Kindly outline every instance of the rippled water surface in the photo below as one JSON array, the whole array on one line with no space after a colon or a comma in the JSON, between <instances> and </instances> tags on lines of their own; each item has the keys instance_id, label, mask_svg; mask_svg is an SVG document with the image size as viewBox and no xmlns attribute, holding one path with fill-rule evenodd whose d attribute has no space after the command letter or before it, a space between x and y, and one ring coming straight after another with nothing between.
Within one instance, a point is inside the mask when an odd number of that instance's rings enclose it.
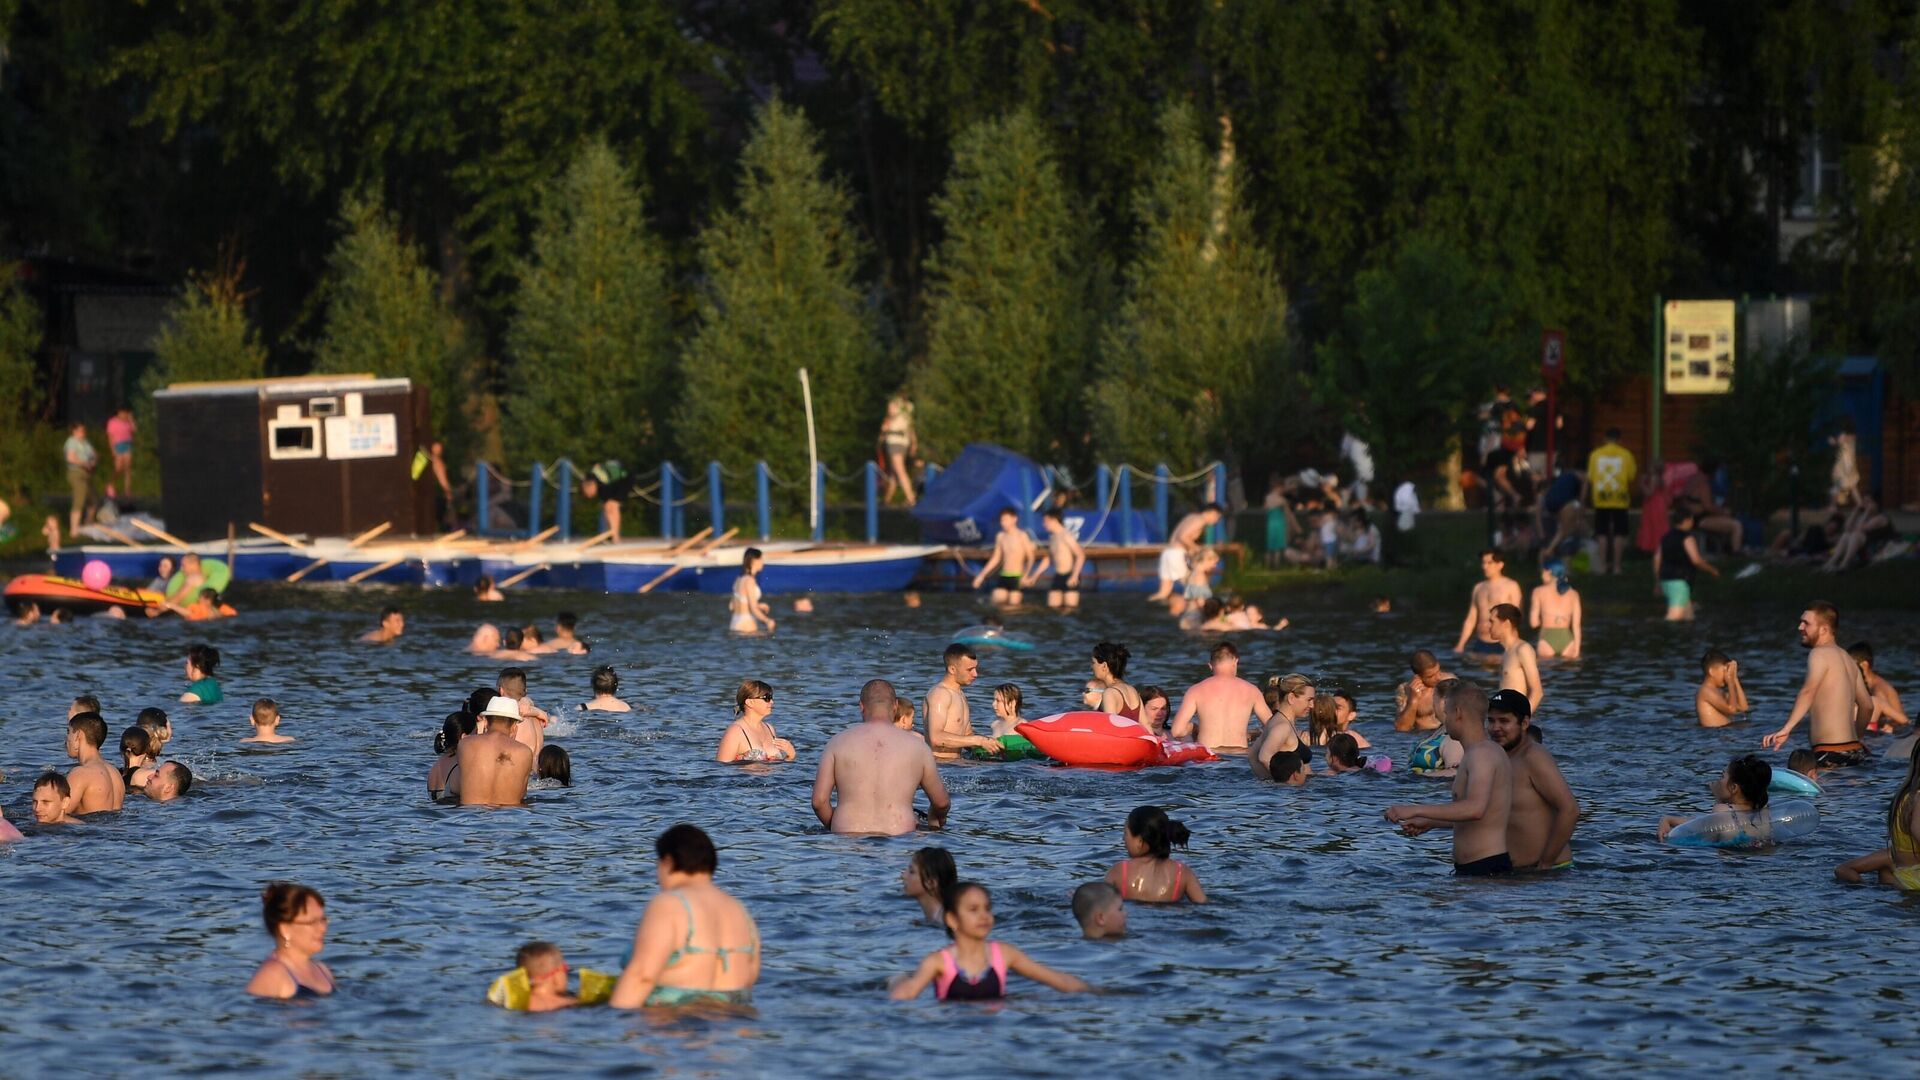
<instances>
[{"instance_id":1,"label":"rippled water surface","mask_svg":"<svg viewBox=\"0 0 1920 1080\"><path fill-rule=\"evenodd\" d=\"M1112 774L1025 763L945 767L955 811L945 835L884 841L824 835L807 807L813 760L828 735L854 719L863 680L885 676L918 701L936 680L947 634L980 620L972 599L934 596L910 611L895 596L821 598L815 615L783 614L774 639L729 639L722 597L520 594L482 611L458 595L320 590L243 593L243 617L208 628L165 622L2 629L13 671L0 690L0 798L14 823L30 822L29 787L40 768L61 765L65 702L82 689L103 697L114 744L141 705L162 704L175 714L175 750L200 777L188 799L164 806L132 798L123 812L0 847L0 1075L51 1075L56 1069L475 1075L654 1070L693 1074L995 1076L1243 1068L1255 1075L1499 1071L1544 1074L1803 1069L1910 1074L1920 1042L1914 1002L1920 901L1831 882L1834 864L1885 842L1881 816L1901 772L1885 760L1832 781L1815 838L1765 854L1668 850L1653 841L1658 814L1705 808L1708 777L1785 718L1805 663L1793 635L1800 597L1672 628L1627 611L1590 616L1587 660L1546 669L1542 727L1583 805L1574 872L1531 880L1453 881L1444 833L1408 840L1380 819L1390 802L1444 797L1442 782L1405 775L1317 777L1302 790L1256 784L1242 763ZM574 966L614 968L653 889L652 837L680 819L702 824L722 846L719 881L751 907L768 945L751 1016L657 1018L590 1009L531 1017L486 1007L482 991L525 939L555 939ZM574 755L574 787L534 791L527 810L462 810L429 803L423 783L439 718L499 668L459 652L480 618L548 619L561 606L577 609L594 655L532 664L531 696L550 710L584 700L593 662L618 664L632 717L561 720L548 734ZM1076 998L1024 983L999 1007L886 1002L884 981L945 941L897 891L907 853L931 839L993 889L999 936L1107 991ZM1035 716L1076 706L1090 645L1106 637L1132 646L1134 683L1183 686L1202 675L1207 640L1181 634L1137 597L1094 597L1078 615L1010 614L1036 651L985 655L970 699L983 729L993 683L1020 683ZM1283 635L1240 635L1248 675L1301 670L1358 692L1363 731L1402 765L1412 738L1390 731L1391 689L1410 647L1451 645L1457 610L1383 616L1306 608ZM1204 907L1132 907L1130 939L1082 942L1065 901L1122 855L1122 819L1145 802L1163 804L1194 831L1187 858L1215 902ZM256 1003L240 990L269 945L257 919L259 886L284 876L322 889L332 921L327 953L342 991L326 1001ZM777 726L801 748L800 766L728 768L710 760L741 676L774 684ZM1738 657L1758 719L1720 732L1698 730L1690 716L1697 655L1714 644ZM1842 638L1872 638L1895 685L1914 685L1911 615L1848 615ZM203 638L221 649L226 705L176 706L185 644ZM243 749L247 702L276 697L298 742L288 749ZM352 644L386 601L409 608L409 633L391 649Z\"/></svg>"}]
</instances>

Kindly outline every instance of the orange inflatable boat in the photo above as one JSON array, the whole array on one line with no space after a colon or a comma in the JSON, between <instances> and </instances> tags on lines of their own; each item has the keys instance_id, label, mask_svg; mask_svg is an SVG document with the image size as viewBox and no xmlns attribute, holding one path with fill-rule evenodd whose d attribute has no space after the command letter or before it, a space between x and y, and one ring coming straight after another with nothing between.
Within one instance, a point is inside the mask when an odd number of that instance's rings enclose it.
<instances>
[{"instance_id":1,"label":"orange inflatable boat","mask_svg":"<svg viewBox=\"0 0 1920 1080\"><path fill-rule=\"evenodd\" d=\"M17 615L29 604L37 604L45 615L58 608L65 608L77 614L95 614L117 605L132 615L146 608L159 608L164 602L163 595L153 591L110 586L103 589L92 589L77 579L41 574L28 574L15 577L4 587L4 600L9 610Z\"/></svg>"}]
</instances>

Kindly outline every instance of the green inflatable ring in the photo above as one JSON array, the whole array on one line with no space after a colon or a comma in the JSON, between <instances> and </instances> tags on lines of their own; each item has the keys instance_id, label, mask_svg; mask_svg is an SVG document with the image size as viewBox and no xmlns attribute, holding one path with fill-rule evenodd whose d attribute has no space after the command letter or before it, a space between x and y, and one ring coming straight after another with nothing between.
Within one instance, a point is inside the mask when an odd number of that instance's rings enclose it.
<instances>
[{"instance_id":1,"label":"green inflatable ring","mask_svg":"<svg viewBox=\"0 0 1920 1080\"><path fill-rule=\"evenodd\" d=\"M205 587L211 588L220 593L224 593L231 581L231 570L224 561L203 559L201 564ZM176 571L168 581L166 591L170 595L178 592L184 584L184 572ZM184 602L191 603L199 598L195 597L184 597ZM183 599L175 596L176 601Z\"/></svg>"}]
</instances>

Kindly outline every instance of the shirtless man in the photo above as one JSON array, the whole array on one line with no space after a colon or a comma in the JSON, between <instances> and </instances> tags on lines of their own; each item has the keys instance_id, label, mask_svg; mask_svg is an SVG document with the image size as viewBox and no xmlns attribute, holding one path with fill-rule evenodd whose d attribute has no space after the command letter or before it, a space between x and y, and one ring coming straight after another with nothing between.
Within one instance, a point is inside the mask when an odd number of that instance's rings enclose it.
<instances>
[{"instance_id":1,"label":"shirtless man","mask_svg":"<svg viewBox=\"0 0 1920 1080\"><path fill-rule=\"evenodd\" d=\"M1522 592L1518 583L1504 575L1504 557L1492 548L1481 551L1480 560L1485 580L1473 588L1468 612L1453 650L1456 654L1468 654L1486 658L1498 656L1505 651L1496 639L1492 627L1492 609L1498 604L1509 604L1517 608L1522 603Z\"/></svg>"},{"instance_id":2,"label":"shirtless man","mask_svg":"<svg viewBox=\"0 0 1920 1080\"><path fill-rule=\"evenodd\" d=\"M973 580L972 587L977 590L997 566L1000 571L990 598L996 604L1017 605L1022 601L1022 583L1036 556L1036 548L1030 536L1018 525L1019 517L1017 510L1008 507L999 513L999 530L992 555Z\"/></svg>"},{"instance_id":3,"label":"shirtless man","mask_svg":"<svg viewBox=\"0 0 1920 1080\"><path fill-rule=\"evenodd\" d=\"M1559 870L1572 864L1570 840L1577 823L1580 807L1550 753L1530 733L1530 707L1523 693L1502 689L1488 699L1487 735L1505 750L1512 770L1512 797L1507 832L1507 847L1516 870Z\"/></svg>"},{"instance_id":4,"label":"shirtless man","mask_svg":"<svg viewBox=\"0 0 1920 1080\"><path fill-rule=\"evenodd\" d=\"M206 580L199 555L188 551L180 560L180 574L182 581L180 588L167 590L163 596L167 604L181 603L190 598L197 597L205 584Z\"/></svg>"},{"instance_id":5,"label":"shirtless man","mask_svg":"<svg viewBox=\"0 0 1920 1080\"><path fill-rule=\"evenodd\" d=\"M1719 649L1710 649L1703 655L1701 663L1703 679L1696 692L1695 704L1698 721L1702 727L1715 728L1727 726L1749 710L1749 704L1738 675L1737 662Z\"/></svg>"},{"instance_id":6,"label":"shirtless man","mask_svg":"<svg viewBox=\"0 0 1920 1080\"><path fill-rule=\"evenodd\" d=\"M552 720L550 714L537 707L527 695L526 673L522 668L510 667L503 670L497 680L496 687L499 694L514 701L520 710L520 717L527 722L517 729L515 737L530 750L536 759L544 746L544 730Z\"/></svg>"},{"instance_id":7,"label":"shirtless man","mask_svg":"<svg viewBox=\"0 0 1920 1080\"><path fill-rule=\"evenodd\" d=\"M862 722L833 736L822 749L810 802L819 820L833 832L842 834L901 835L914 831L916 823L913 801L917 789L928 797L927 827L943 828L951 805L930 749L915 733L894 726L895 689L885 680L871 680L863 686L860 697Z\"/></svg>"},{"instance_id":8,"label":"shirtless man","mask_svg":"<svg viewBox=\"0 0 1920 1080\"><path fill-rule=\"evenodd\" d=\"M188 793L191 787L193 778L190 769L183 763L176 761L168 761L159 766L143 789L144 794L153 801L162 803L171 801Z\"/></svg>"},{"instance_id":9,"label":"shirtless man","mask_svg":"<svg viewBox=\"0 0 1920 1080\"><path fill-rule=\"evenodd\" d=\"M1272 680L1261 700L1271 708L1271 716L1248 751L1249 763L1256 777L1262 779L1276 779L1285 784L1310 759L1311 751L1301 746L1296 723L1308 715L1318 690L1308 677L1296 673ZM1297 766L1290 762L1284 772L1276 773L1271 765L1276 754L1300 753L1302 759Z\"/></svg>"},{"instance_id":10,"label":"shirtless man","mask_svg":"<svg viewBox=\"0 0 1920 1080\"><path fill-rule=\"evenodd\" d=\"M1463 758L1451 786L1453 801L1445 804L1404 804L1388 807L1384 816L1410 835L1418 835L1432 828L1450 828L1454 831L1453 848L1454 874L1467 878L1510 873L1514 865L1507 849L1507 834L1512 798L1511 766L1506 753L1486 736L1487 694L1473 683L1456 683L1443 702L1443 718L1449 735L1464 746Z\"/></svg>"},{"instance_id":11,"label":"shirtless man","mask_svg":"<svg viewBox=\"0 0 1920 1080\"><path fill-rule=\"evenodd\" d=\"M389 606L382 610L377 628L362 635L359 640L363 643L378 644L388 644L402 636L405 628L405 615L398 607Z\"/></svg>"},{"instance_id":12,"label":"shirtless man","mask_svg":"<svg viewBox=\"0 0 1920 1080\"><path fill-rule=\"evenodd\" d=\"M504 696L495 696L481 713L485 729L461 739L457 749L458 768L461 775L459 798L462 805L516 806L524 804L527 783L535 762L534 753L515 737L516 728L523 726L517 701Z\"/></svg>"},{"instance_id":13,"label":"shirtless man","mask_svg":"<svg viewBox=\"0 0 1920 1080\"><path fill-rule=\"evenodd\" d=\"M82 712L68 722L65 751L77 764L65 775L70 791L65 803L65 813L77 816L122 809L125 793L124 782L119 770L102 759L100 749L107 737L106 723L96 712Z\"/></svg>"},{"instance_id":14,"label":"shirtless man","mask_svg":"<svg viewBox=\"0 0 1920 1080\"><path fill-rule=\"evenodd\" d=\"M1904 711L1899 694L1884 677L1879 676L1873 669L1873 650L1868 642L1862 641L1850 646L1847 651L1859 667L1874 705L1873 713L1866 726L1866 731L1889 732L1912 723Z\"/></svg>"},{"instance_id":15,"label":"shirtless man","mask_svg":"<svg viewBox=\"0 0 1920 1080\"><path fill-rule=\"evenodd\" d=\"M1215 502L1181 519L1172 532L1160 558L1158 573L1160 582L1158 591L1149 597L1150 602L1168 601L1170 613L1176 617L1183 614L1187 605L1184 595L1175 593L1175 585L1183 585L1190 575L1192 558L1201 550L1204 531L1224 518L1224 508Z\"/></svg>"},{"instance_id":16,"label":"shirtless man","mask_svg":"<svg viewBox=\"0 0 1920 1080\"><path fill-rule=\"evenodd\" d=\"M1763 745L1770 750L1782 749L1794 728L1811 712L1810 738L1819 768L1826 769L1864 764L1870 759L1866 749L1858 739L1859 728L1873 715L1873 703L1857 663L1835 643L1839 614L1832 604L1816 600L1802 613L1797 627L1801 645L1809 649L1807 675L1785 726L1763 738Z\"/></svg>"},{"instance_id":17,"label":"shirtless man","mask_svg":"<svg viewBox=\"0 0 1920 1080\"><path fill-rule=\"evenodd\" d=\"M1397 710L1393 728L1398 732L1439 729L1442 723L1435 710L1436 695L1434 688L1444 681L1454 677L1442 669L1433 653L1422 648L1412 653L1408 664L1414 677L1396 688Z\"/></svg>"},{"instance_id":18,"label":"shirtless man","mask_svg":"<svg viewBox=\"0 0 1920 1080\"><path fill-rule=\"evenodd\" d=\"M1211 676L1190 687L1185 693L1170 730L1174 739L1195 739L1218 754L1241 754L1248 749L1248 725L1250 716L1257 717L1263 724L1272 719L1272 713L1258 687L1238 677L1238 651L1231 642L1223 641L1214 646L1210 654Z\"/></svg>"},{"instance_id":19,"label":"shirtless man","mask_svg":"<svg viewBox=\"0 0 1920 1080\"><path fill-rule=\"evenodd\" d=\"M1031 571L1025 583L1031 585L1051 566L1053 578L1047 594L1047 603L1050 608L1078 608L1080 579L1086 559L1084 548L1066 526L1059 510L1049 509L1043 516L1043 525L1048 535L1048 549Z\"/></svg>"},{"instance_id":20,"label":"shirtless man","mask_svg":"<svg viewBox=\"0 0 1920 1080\"><path fill-rule=\"evenodd\" d=\"M1504 650L1500 663L1500 682L1502 689L1516 689L1528 698L1532 711L1537 712L1543 696L1535 648L1521 637L1520 630L1522 615L1517 605L1501 603L1491 610L1491 625L1496 641Z\"/></svg>"},{"instance_id":21,"label":"shirtless man","mask_svg":"<svg viewBox=\"0 0 1920 1080\"><path fill-rule=\"evenodd\" d=\"M1004 749L997 740L975 735L971 726L970 709L963 690L978 678L978 656L970 646L954 642L944 652L945 676L926 695L927 736L934 753L950 757L971 746L996 753Z\"/></svg>"},{"instance_id":22,"label":"shirtless man","mask_svg":"<svg viewBox=\"0 0 1920 1080\"><path fill-rule=\"evenodd\" d=\"M571 612L564 611L557 614L553 624L553 637L528 650L535 653L549 653L562 652L574 655L580 655L589 652L588 646L576 637L577 616Z\"/></svg>"},{"instance_id":23,"label":"shirtless man","mask_svg":"<svg viewBox=\"0 0 1920 1080\"><path fill-rule=\"evenodd\" d=\"M522 662L533 661L538 657L526 648L525 631L517 627L509 627L501 631L501 647L492 654L493 658Z\"/></svg>"}]
</instances>

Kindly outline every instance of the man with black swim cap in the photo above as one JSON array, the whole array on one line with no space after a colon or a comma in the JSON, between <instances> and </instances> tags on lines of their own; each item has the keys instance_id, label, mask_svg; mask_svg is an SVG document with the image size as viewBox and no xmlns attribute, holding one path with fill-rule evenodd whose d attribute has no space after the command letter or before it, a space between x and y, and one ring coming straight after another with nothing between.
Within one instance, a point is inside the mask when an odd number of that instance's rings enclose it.
<instances>
[{"instance_id":1,"label":"man with black swim cap","mask_svg":"<svg viewBox=\"0 0 1920 1080\"><path fill-rule=\"evenodd\" d=\"M1523 692L1503 688L1489 697L1487 708L1487 735L1506 751L1511 767L1512 798L1506 834L1508 851L1516 869L1557 869L1572 865L1570 838L1578 821L1579 805L1549 752L1530 735L1530 702Z\"/></svg>"}]
</instances>

